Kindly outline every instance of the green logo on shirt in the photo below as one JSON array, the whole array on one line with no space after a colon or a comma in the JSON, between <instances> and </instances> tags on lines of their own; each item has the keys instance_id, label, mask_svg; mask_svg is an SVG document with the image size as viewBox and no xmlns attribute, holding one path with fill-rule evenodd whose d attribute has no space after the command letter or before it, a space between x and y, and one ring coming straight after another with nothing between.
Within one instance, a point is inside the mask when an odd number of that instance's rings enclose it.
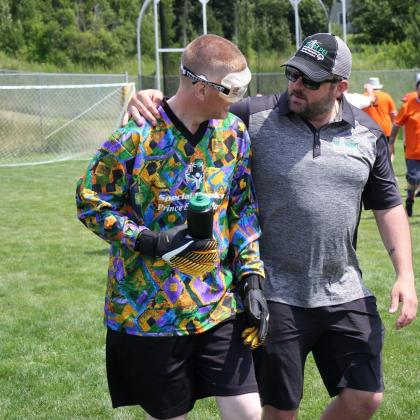
<instances>
[{"instance_id":1,"label":"green logo on shirt","mask_svg":"<svg viewBox=\"0 0 420 420\"><path fill-rule=\"evenodd\" d=\"M333 146L334 145L335 149L341 149L346 152L351 151L357 151L359 148L359 142L355 140L351 137L334 137L332 141Z\"/></svg>"}]
</instances>

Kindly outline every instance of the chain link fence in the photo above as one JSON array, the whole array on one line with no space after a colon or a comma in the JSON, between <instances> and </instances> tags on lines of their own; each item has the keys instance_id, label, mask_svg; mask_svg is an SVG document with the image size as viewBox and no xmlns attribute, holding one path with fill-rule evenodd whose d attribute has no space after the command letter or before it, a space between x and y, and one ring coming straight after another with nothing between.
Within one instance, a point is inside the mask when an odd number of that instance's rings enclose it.
<instances>
[{"instance_id":1,"label":"chain link fence","mask_svg":"<svg viewBox=\"0 0 420 420\"><path fill-rule=\"evenodd\" d=\"M69 159L84 158L91 156L101 143L107 137L119 126L129 98L134 92L134 84L126 83L115 83L111 84L53 85L0 86L0 166L11 166L50 162Z\"/></svg>"},{"instance_id":2,"label":"chain link fence","mask_svg":"<svg viewBox=\"0 0 420 420\"><path fill-rule=\"evenodd\" d=\"M40 73L17 71L0 69L0 86L5 86L50 85L70 85L93 84L129 83L129 77L127 73L115 74L97 74L75 73Z\"/></svg>"},{"instance_id":3,"label":"chain link fence","mask_svg":"<svg viewBox=\"0 0 420 420\"><path fill-rule=\"evenodd\" d=\"M409 91L415 90L416 73L420 71L420 69L402 69L400 70L391 70L353 71L350 80L350 92L356 92L363 93L364 89L364 85L370 77L378 77L384 86L383 90L387 92L393 97L396 107L399 108L402 96ZM287 81L282 71L277 73L254 73L247 93L249 95L263 94L263 95L285 91L287 87ZM172 96L177 90L179 76L167 76L162 78L161 83L166 96ZM143 76L141 85L143 89L154 88L155 84L155 76Z\"/></svg>"},{"instance_id":4,"label":"chain link fence","mask_svg":"<svg viewBox=\"0 0 420 420\"><path fill-rule=\"evenodd\" d=\"M26 73L0 69L0 166L30 164L89 156L108 135L119 125L130 96L134 91L137 78L123 74ZM363 87L369 77L378 77L384 86L383 90L391 94L398 109L405 93L415 89L416 74L420 69L400 70L352 71L350 92L363 92ZM288 85L283 72L277 73L254 73L248 91L248 95L267 94L284 91ZM179 76L167 76L162 78L161 84L167 97L173 95L177 89ZM154 88L156 79L152 76L142 76L141 88Z\"/></svg>"}]
</instances>

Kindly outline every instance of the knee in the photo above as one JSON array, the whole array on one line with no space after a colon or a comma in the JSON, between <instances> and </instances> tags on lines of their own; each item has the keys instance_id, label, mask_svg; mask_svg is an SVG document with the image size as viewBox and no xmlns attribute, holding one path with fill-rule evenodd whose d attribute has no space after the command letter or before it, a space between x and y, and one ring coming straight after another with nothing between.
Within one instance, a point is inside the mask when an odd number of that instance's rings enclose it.
<instances>
[{"instance_id":1,"label":"knee","mask_svg":"<svg viewBox=\"0 0 420 420\"><path fill-rule=\"evenodd\" d=\"M243 413L244 417L235 417L235 419L242 418L248 420L261 420L262 415L262 411L261 407L254 407L254 408Z\"/></svg>"},{"instance_id":2,"label":"knee","mask_svg":"<svg viewBox=\"0 0 420 420\"><path fill-rule=\"evenodd\" d=\"M235 420L239 419L244 420L261 420L262 412L261 407L240 407L239 409L233 412L225 413L227 412L220 412L220 416L222 420Z\"/></svg>"},{"instance_id":3,"label":"knee","mask_svg":"<svg viewBox=\"0 0 420 420\"><path fill-rule=\"evenodd\" d=\"M383 394L382 392L380 393L370 393L372 394L367 404L369 409L371 410L372 414L378 409L381 404L383 400Z\"/></svg>"},{"instance_id":4,"label":"knee","mask_svg":"<svg viewBox=\"0 0 420 420\"><path fill-rule=\"evenodd\" d=\"M357 407L359 412L364 412L368 417L374 414L381 404L383 399L383 392L373 392L361 391L350 389L345 389L340 395L344 400L348 407Z\"/></svg>"},{"instance_id":5,"label":"knee","mask_svg":"<svg viewBox=\"0 0 420 420\"><path fill-rule=\"evenodd\" d=\"M281 410L274 407L272 406L266 405L263 407L263 411L262 420L295 420L297 417L297 410Z\"/></svg>"},{"instance_id":6,"label":"knee","mask_svg":"<svg viewBox=\"0 0 420 420\"><path fill-rule=\"evenodd\" d=\"M250 405L246 406L244 405L237 408L234 412L230 412L227 414L221 415L221 420L235 420L239 419L248 420L261 420L262 414L262 409L260 405Z\"/></svg>"},{"instance_id":7,"label":"knee","mask_svg":"<svg viewBox=\"0 0 420 420\"><path fill-rule=\"evenodd\" d=\"M216 401L219 408L220 416L222 420L235 420L239 419L248 420L261 420L261 406L258 393L250 393L236 396L222 397L216 397Z\"/></svg>"}]
</instances>

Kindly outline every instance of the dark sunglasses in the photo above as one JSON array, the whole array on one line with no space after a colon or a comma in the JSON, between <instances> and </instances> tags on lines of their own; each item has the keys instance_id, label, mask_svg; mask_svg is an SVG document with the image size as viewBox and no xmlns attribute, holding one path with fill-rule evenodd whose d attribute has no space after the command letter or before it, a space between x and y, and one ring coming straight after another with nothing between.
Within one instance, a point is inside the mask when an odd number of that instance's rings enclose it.
<instances>
[{"instance_id":1,"label":"dark sunglasses","mask_svg":"<svg viewBox=\"0 0 420 420\"><path fill-rule=\"evenodd\" d=\"M318 90L323 83L337 83L341 81L343 79L332 79L326 80L319 82L312 80L306 77L303 73L296 69L292 67L286 66L285 69L285 75L288 80L292 82L296 82L301 76L302 80L302 84L307 88L311 90Z\"/></svg>"}]
</instances>

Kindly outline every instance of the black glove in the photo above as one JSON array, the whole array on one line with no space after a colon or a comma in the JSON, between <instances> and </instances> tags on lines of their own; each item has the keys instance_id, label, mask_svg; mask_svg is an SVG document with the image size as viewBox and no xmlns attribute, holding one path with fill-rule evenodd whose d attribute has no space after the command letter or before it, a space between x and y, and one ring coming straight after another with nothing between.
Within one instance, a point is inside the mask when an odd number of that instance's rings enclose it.
<instances>
[{"instance_id":1,"label":"black glove","mask_svg":"<svg viewBox=\"0 0 420 420\"><path fill-rule=\"evenodd\" d=\"M201 276L206 274L214 269L219 261L217 242L213 239L203 239L197 240L188 236L188 229L187 225L181 225L159 233L149 230L143 230L139 235L136 241L135 249L142 254L154 257L159 257L163 259L173 267L188 275L195 276Z\"/></svg>"},{"instance_id":2,"label":"black glove","mask_svg":"<svg viewBox=\"0 0 420 420\"><path fill-rule=\"evenodd\" d=\"M268 331L269 313L267 303L262 291L261 284L261 276L253 274L246 277L243 281L241 289L241 294L248 326L242 333L242 337L245 345L250 345L251 349L254 349L263 343L267 335Z\"/></svg>"}]
</instances>

